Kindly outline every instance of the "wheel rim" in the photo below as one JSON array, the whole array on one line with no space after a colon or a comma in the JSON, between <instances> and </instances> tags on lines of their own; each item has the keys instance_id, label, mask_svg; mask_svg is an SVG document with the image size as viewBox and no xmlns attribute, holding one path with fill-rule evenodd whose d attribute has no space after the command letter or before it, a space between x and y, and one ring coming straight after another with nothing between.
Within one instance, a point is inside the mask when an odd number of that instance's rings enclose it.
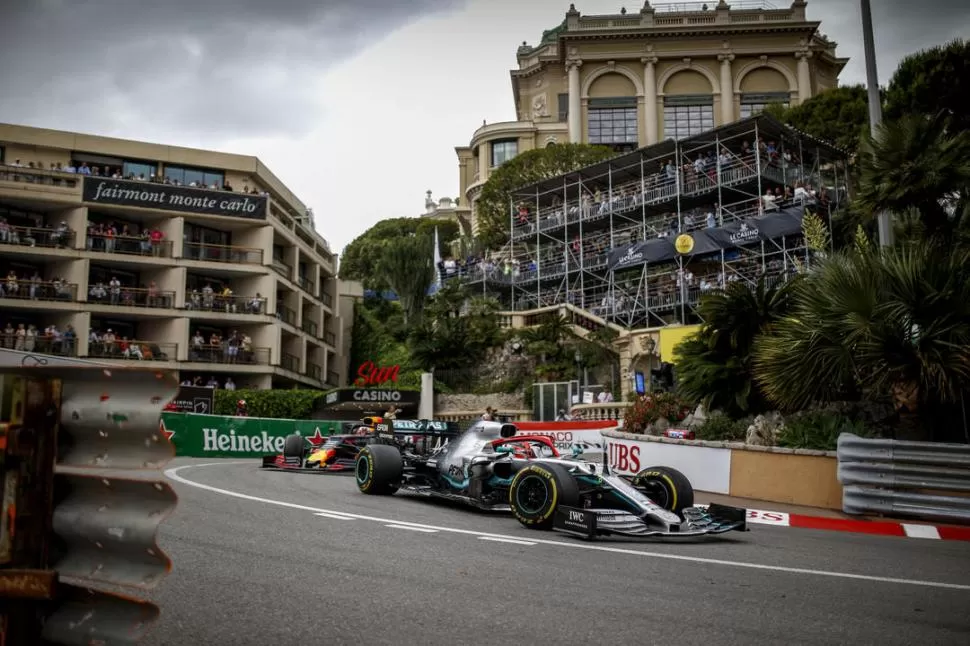
<instances>
[{"instance_id":1,"label":"wheel rim","mask_svg":"<svg viewBox=\"0 0 970 646\"><path fill-rule=\"evenodd\" d=\"M363 484L368 480L369 472L369 457L365 455L361 455L358 459L355 470L356 479L359 484Z\"/></svg>"},{"instance_id":2,"label":"wheel rim","mask_svg":"<svg viewBox=\"0 0 970 646\"><path fill-rule=\"evenodd\" d=\"M539 476L533 475L528 475L520 481L516 489L516 500L517 506L522 513L527 514L536 514L542 511L549 499L549 488L545 479Z\"/></svg>"}]
</instances>

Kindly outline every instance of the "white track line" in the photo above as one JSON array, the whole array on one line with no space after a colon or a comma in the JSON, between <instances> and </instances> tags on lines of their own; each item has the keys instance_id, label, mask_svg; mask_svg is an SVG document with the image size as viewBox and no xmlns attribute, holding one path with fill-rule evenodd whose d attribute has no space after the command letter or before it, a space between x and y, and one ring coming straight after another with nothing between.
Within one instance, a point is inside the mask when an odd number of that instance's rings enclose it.
<instances>
[{"instance_id":1,"label":"white track line","mask_svg":"<svg viewBox=\"0 0 970 646\"><path fill-rule=\"evenodd\" d=\"M387 524L386 527L390 528L406 530L425 533L436 533L440 530L429 528L396 524Z\"/></svg>"},{"instance_id":2,"label":"white track line","mask_svg":"<svg viewBox=\"0 0 970 646\"><path fill-rule=\"evenodd\" d=\"M354 520L354 518L350 516L343 514L334 513L330 512L318 512L314 515L321 517L329 518L339 520Z\"/></svg>"},{"instance_id":3,"label":"white track line","mask_svg":"<svg viewBox=\"0 0 970 646\"><path fill-rule=\"evenodd\" d=\"M521 545L528 546L533 546L537 544L531 541L521 540L516 539L502 538L487 536L479 536L478 539L481 540L498 542Z\"/></svg>"},{"instance_id":4,"label":"white track line","mask_svg":"<svg viewBox=\"0 0 970 646\"><path fill-rule=\"evenodd\" d=\"M630 549L578 541L568 542L544 539L534 539L534 543L562 548L577 549L683 562L699 563L757 570L865 581L910 585L933 588L970 591L970 584L962 584L878 576L745 562ZM245 464L253 465L251 462L220 462L176 467L164 471L168 478L189 486L236 498L282 507L315 513L334 513L358 519L402 526L416 527L445 532L481 537L485 536L502 539L521 540L519 537L430 525L335 511L249 495L188 480L177 473L185 469L216 465Z\"/></svg>"}]
</instances>

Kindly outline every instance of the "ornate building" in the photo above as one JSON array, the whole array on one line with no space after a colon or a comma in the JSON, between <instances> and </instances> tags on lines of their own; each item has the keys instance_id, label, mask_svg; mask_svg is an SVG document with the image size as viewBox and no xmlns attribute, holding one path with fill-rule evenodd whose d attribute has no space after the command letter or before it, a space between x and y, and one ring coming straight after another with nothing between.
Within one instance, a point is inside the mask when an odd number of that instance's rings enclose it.
<instances>
[{"instance_id":1,"label":"ornate building","mask_svg":"<svg viewBox=\"0 0 970 646\"><path fill-rule=\"evenodd\" d=\"M537 45L522 44L517 51L518 68L510 71L517 121L485 124L475 131L468 146L457 148L463 216L473 221L474 201L492 169L523 151L556 143L573 142L604 144L622 153L670 139L680 140L753 115L772 102L792 106L836 85L847 60L836 55L836 44L819 32L820 22L807 20L805 0L794 0L788 8L776 8L763 1L721 2L656 5L646 2L639 12L610 15L582 15L572 4L559 27L546 31Z\"/></svg>"}]
</instances>

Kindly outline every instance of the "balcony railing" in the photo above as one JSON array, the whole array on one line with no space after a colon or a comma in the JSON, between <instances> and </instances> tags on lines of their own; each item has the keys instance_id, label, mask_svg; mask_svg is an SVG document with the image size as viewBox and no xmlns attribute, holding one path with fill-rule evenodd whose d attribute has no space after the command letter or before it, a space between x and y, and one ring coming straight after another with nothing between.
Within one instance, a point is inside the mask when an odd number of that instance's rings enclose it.
<instances>
[{"instance_id":1,"label":"balcony railing","mask_svg":"<svg viewBox=\"0 0 970 646\"><path fill-rule=\"evenodd\" d=\"M317 381L322 381L322 368L320 365L309 363L307 363L307 367L305 375L306 376Z\"/></svg>"},{"instance_id":2,"label":"balcony railing","mask_svg":"<svg viewBox=\"0 0 970 646\"><path fill-rule=\"evenodd\" d=\"M0 229L0 244L27 247L58 248L73 248L76 235L74 231L67 231L46 227L32 227L12 226L8 225L6 229Z\"/></svg>"},{"instance_id":3,"label":"balcony railing","mask_svg":"<svg viewBox=\"0 0 970 646\"><path fill-rule=\"evenodd\" d=\"M332 346L336 346L336 337L334 332L330 331L325 331L324 337L325 343Z\"/></svg>"},{"instance_id":4,"label":"balcony railing","mask_svg":"<svg viewBox=\"0 0 970 646\"><path fill-rule=\"evenodd\" d=\"M273 270L285 278L290 279L292 275L292 268L287 264L281 260L276 258L273 258L271 266Z\"/></svg>"},{"instance_id":5,"label":"balcony railing","mask_svg":"<svg viewBox=\"0 0 970 646\"><path fill-rule=\"evenodd\" d=\"M323 304L329 308L332 308L332 298L330 294L325 291L320 291L320 299L323 303Z\"/></svg>"},{"instance_id":6,"label":"balcony railing","mask_svg":"<svg viewBox=\"0 0 970 646\"><path fill-rule=\"evenodd\" d=\"M232 314L249 314L260 315L266 313L266 299L262 297L230 295L224 296L217 293L204 294L196 290L186 293L185 300L185 309L192 311L212 312Z\"/></svg>"},{"instance_id":7,"label":"balcony railing","mask_svg":"<svg viewBox=\"0 0 970 646\"><path fill-rule=\"evenodd\" d=\"M237 264L262 265L263 261L263 250L254 248L230 246L191 242L187 242L184 246L183 255L184 259L212 262L217 262Z\"/></svg>"},{"instance_id":8,"label":"balcony railing","mask_svg":"<svg viewBox=\"0 0 970 646\"><path fill-rule=\"evenodd\" d=\"M278 304L277 309L277 313L276 315L278 319L292 326L296 326L297 315L295 311L287 307Z\"/></svg>"},{"instance_id":9,"label":"balcony railing","mask_svg":"<svg viewBox=\"0 0 970 646\"><path fill-rule=\"evenodd\" d=\"M175 307L175 291L160 290L149 288L138 288L122 287L115 292L108 286L97 284L89 288L87 301L92 304L125 307L131 307L161 309L170 309Z\"/></svg>"},{"instance_id":10,"label":"balcony railing","mask_svg":"<svg viewBox=\"0 0 970 646\"><path fill-rule=\"evenodd\" d=\"M302 289L308 293L312 295L316 295L316 286L314 282L304 276L298 276L297 282Z\"/></svg>"},{"instance_id":11,"label":"balcony railing","mask_svg":"<svg viewBox=\"0 0 970 646\"><path fill-rule=\"evenodd\" d=\"M339 386L340 379L338 373L334 371L328 371L327 376L327 384L334 386Z\"/></svg>"},{"instance_id":12,"label":"balcony railing","mask_svg":"<svg viewBox=\"0 0 970 646\"><path fill-rule=\"evenodd\" d=\"M154 243L147 238L139 236L122 235L108 236L101 234L88 234L86 238L86 249L93 252L161 258L172 258L173 245L172 241L161 241Z\"/></svg>"},{"instance_id":13,"label":"balcony railing","mask_svg":"<svg viewBox=\"0 0 970 646\"><path fill-rule=\"evenodd\" d=\"M301 329L306 333L315 338L317 338L318 327L317 323L311 320L307 320L304 316L304 319L301 325Z\"/></svg>"},{"instance_id":14,"label":"balcony railing","mask_svg":"<svg viewBox=\"0 0 970 646\"><path fill-rule=\"evenodd\" d=\"M207 344L199 346L190 346L189 361L208 363L248 365L269 365L271 353L269 347L252 347L247 349L234 347L225 343L215 346Z\"/></svg>"},{"instance_id":15,"label":"balcony railing","mask_svg":"<svg viewBox=\"0 0 970 646\"><path fill-rule=\"evenodd\" d=\"M31 337L14 334L8 334L0 332L0 346L7 349L60 356L76 357L78 348L77 339L73 337L66 337L55 338L44 334L42 330L37 330L36 336Z\"/></svg>"},{"instance_id":16,"label":"balcony railing","mask_svg":"<svg viewBox=\"0 0 970 646\"><path fill-rule=\"evenodd\" d=\"M0 276L0 299L12 299L28 301L54 301L73 302L77 301L78 285L59 281L43 281L35 282L28 279L19 279L15 281L10 281Z\"/></svg>"},{"instance_id":17,"label":"balcony railing","mask_svg":"<svg viewBox=\"0 0 970 646\"><path fill-rule=\"evenodd\" d=\"M288 353L283 353L281 359L281 368L294 372L299 372L300 359L296 356Z\"/></svg>"},{"instance_id":18,"label":"balcony railing","mask_svg":"<svg viewBox=\"0 0 970 646\"><path fill-rule=\"evenodd\" d=\"M117 339L108 343L103 340L89 342L88 354L89 358L142 361L175 361L177 357L178 343L160 342L144 340L129 340Z\"/></svg>"},{"instance_id":19,"label":"balcony railing","mask_svg":"<svg viewBox=\"0 0 970 646\"><path fill-rule=\"evenodd\" d=\"M19 182L69 188L75 188L81 182L78 175L59 171L45 170L40 168L20 167L0 165L0 181Z\"/></svg>"}]
</instances>

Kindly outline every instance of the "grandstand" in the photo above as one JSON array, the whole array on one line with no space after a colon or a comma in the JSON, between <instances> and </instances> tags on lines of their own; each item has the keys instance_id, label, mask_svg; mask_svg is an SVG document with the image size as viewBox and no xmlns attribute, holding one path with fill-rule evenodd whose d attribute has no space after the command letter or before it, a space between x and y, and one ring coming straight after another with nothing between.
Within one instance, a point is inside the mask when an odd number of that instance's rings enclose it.
<instances>
[{"instance_id":1,"label":"grandstand","mask_svg":"<svg viewBox=\"0 0 970 646\"><path fill-rule=\"evenodd\" d=\"M696 306L701 294L739 280L754 286L762 273L772 280L782 280L812 263L813 253L807 248L801 227L805 211L816 212L826 224L847 195L848 154L763 114L678 140L671 139L518 190L510 205L510 242L500 250L450 265L447 277L461 276L514 312L569 303L628 329L698 322Z\"/></svg>"}]
</instances>

